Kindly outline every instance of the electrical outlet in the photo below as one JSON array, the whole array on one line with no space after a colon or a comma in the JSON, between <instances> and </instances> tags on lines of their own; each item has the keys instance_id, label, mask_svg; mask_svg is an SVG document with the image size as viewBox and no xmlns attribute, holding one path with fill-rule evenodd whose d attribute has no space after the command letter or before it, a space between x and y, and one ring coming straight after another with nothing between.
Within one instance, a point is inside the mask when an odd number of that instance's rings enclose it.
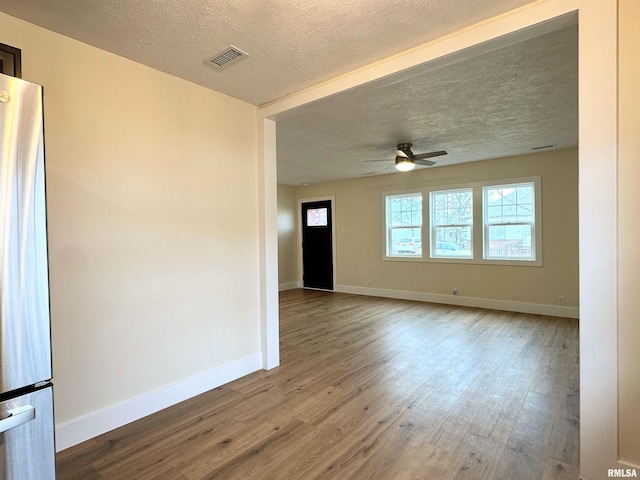
<instances>
[{"instance_id":1,"label":"electrical outlet","mask_svg":"<svg viewBox=\"0 0 640 480\"><path fill-rule=\"evenodd\" d=\"M458 291L457 288L454 287L452 291L453 296L454 295L458 295Z\"/></svg>"},{"instance_id":2,"label":"electrical outlet","mask_svg":"<svg viewBox=\"0 0 640 480\"><path fill-rule=\"evenodd\" d=\"M565 296L558 296L558 301L557 299L558 305L565 305Z\"/></svg>"},{"instance_id":3,"label":"electrical outlet","mask_svg":"<svg viewBox=\"0 0 640 480\"><path fill-rule=\"evenodd\" d=\"M371 280L367 280L366 283L367 286L371 286Z\"/></svg>"}]
</instances>

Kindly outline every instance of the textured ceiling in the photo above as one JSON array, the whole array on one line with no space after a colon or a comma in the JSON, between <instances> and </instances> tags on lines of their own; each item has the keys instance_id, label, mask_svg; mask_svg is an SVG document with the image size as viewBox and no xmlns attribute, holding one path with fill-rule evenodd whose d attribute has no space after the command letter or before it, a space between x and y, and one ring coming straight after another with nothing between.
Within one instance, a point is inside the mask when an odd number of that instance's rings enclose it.
<instances>
[{"instance_id":1,"label":"textured ceiling","mask_svg":"<svg viewBox=\"0 0 640 480\"><path fill-rule=\"evenodd\" d=\"M533 0L227 0L0 0L0 11L171 74L260 106L524 5ZM573 147L577 145L577 27L573 26L498 49L482 49L483 54L454 56L436 67L429 63L292 110L277 118L278 182L293 185L391 173L396 143L412 142L414 153L445 149L450 155L437 158L437 166L529 153L537 146ZM203 62L230 44L250 54L248 58L219 72Z\"/></svg>"},{"instance_id":2,"label":"textured ceiling","mask_svg":"<svg viewBox=\"0 0 640 480\"><path fill-rule=\"evenodd\" d=\"M260 0L0 0L0 11L138 62L257 105L262 105L326 80L527 4L530 0ZM218 72L202 62L229 45L233 45L250 54L247 59Z\"/></svg>"},{"instance_id":3,"label":"textured ceiling","mask_svg":"<svg viewBox=\"0 0 640 480\"><path fill-rule=\"evenodd\" d=\"M535 147L554 145L558 148L575 147L578 141L578 94L577 29L575 25L458 62L449 58L446 66L433 69L427 64L304 106L277 120L278 180L281 184L297 185L364 176L394 173L393 163L396 143L411 142L415 153L445 149L449 155L435 158L438 166L531 153Z\"/></svg>"}]
</instances>

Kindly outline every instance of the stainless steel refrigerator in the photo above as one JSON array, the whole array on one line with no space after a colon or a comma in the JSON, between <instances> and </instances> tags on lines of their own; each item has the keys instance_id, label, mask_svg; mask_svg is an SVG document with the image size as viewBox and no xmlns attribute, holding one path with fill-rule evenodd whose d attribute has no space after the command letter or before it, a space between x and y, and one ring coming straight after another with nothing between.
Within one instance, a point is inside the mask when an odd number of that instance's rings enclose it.
<instances>
[{"instance_id":1,"label":"stainless steel refrigerator","mask_svg":"<svg viewBox=\"0 0 640 480\"><path fill-rule=\"evenodd\" d=\"M55 480L55 457L49 304L45 191L42 87L26 81L0 74L0 475L2 480Z\"/></svg>"}]
</instances>

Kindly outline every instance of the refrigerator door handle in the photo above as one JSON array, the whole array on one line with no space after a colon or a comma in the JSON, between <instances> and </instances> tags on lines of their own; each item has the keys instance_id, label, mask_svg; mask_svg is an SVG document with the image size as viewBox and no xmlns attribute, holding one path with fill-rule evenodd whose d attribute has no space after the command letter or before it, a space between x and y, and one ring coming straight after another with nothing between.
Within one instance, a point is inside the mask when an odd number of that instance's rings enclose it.
<instances>
[{"instance_id":1,"label":"refrigerator door handle","mask_svg":"<svg viewBox=\"0 0 640 480\"><path fill-rule=\"evenodd\" d=\"M8 411L9 415L8 417L0 421L0 434L35 419L36 415L35 408L30 405L25 405L25 406L14 409Z\"/></svg>"}]
</instances>

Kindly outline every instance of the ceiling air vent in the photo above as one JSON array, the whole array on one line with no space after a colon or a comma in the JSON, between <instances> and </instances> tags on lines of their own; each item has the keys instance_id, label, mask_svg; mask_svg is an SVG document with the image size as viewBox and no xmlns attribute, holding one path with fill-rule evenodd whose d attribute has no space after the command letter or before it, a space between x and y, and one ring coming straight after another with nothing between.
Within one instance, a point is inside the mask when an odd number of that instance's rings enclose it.
<instances>
[{"instance_id":1,"label":"ceiling air vent","mask_svg":"<svg viewBox=\"0 0 640 480\"><path fill-rule=\"evenodd\" d=\"M233 46L229 46L206 61L207 64L217 69L225 68L232 64L236 63L244 58L249 57L247 53Z\"/></svg>"}]
</instances>

